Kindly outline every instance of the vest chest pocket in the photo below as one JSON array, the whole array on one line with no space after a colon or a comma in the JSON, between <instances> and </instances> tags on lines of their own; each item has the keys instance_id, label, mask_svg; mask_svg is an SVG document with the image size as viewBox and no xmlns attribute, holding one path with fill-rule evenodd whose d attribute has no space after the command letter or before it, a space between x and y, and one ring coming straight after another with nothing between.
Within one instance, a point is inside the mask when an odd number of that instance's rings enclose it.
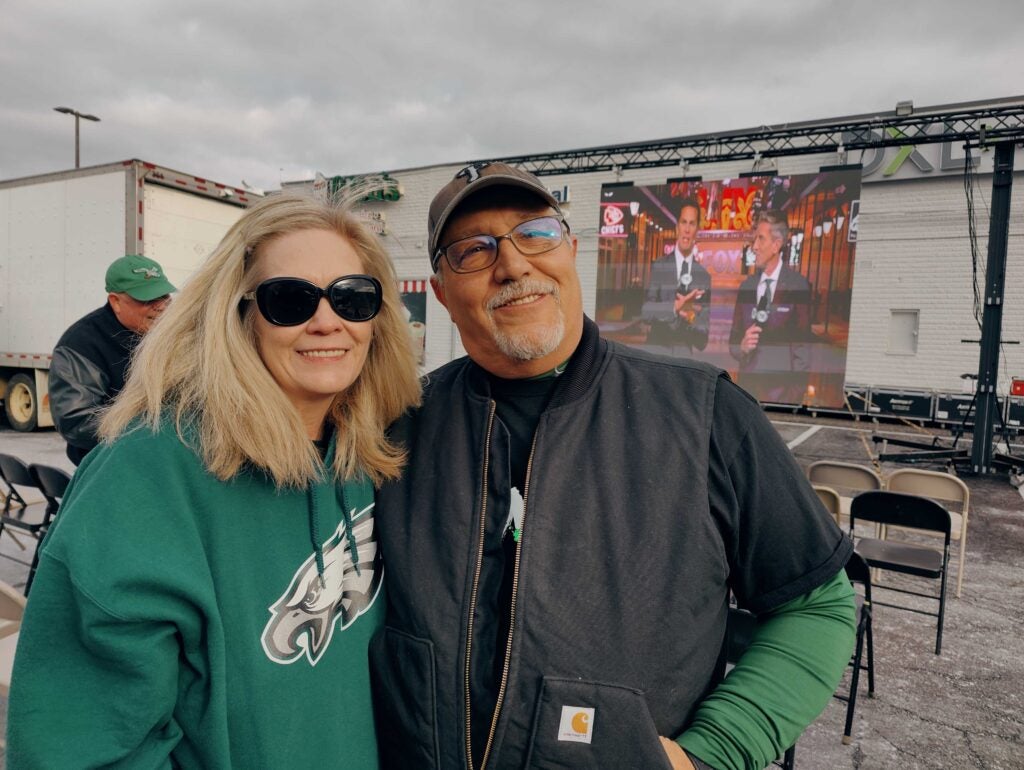
<instances>
[{"instance_id":1,"label":"vest chest pocket","mask_svg":"<svg viewBox=\"0 0 1024 770\"><path fill-rule=\"evenodd\" d=\"M544 677L535 712L526 764L527 768L635 768L671 770L671 765L659 741L659 735L641 691L629 687L572 679Z\"/></svg>"}]
</instances>

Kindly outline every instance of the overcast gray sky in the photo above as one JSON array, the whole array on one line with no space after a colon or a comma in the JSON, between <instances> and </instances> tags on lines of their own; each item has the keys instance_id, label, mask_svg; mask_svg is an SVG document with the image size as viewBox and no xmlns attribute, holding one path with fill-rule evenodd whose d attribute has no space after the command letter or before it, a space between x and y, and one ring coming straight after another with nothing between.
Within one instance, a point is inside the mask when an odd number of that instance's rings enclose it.
<instances>
[{"instance_id":1,"label":"overcast gray sky","mask_svg":"<svg viewBox=\"0 0 1024 770\"><path fill-rule=\"evenodd\" d=\"M101 123L81 123L82 166L137 158L229 184L277 188L282 180L376 171L497 156L630 142L887 110L904 98L923 106L1024 94L1024 5L1019 0L862 2L811 0L601 3L578 0L520 0L516 2L379 0L355 3L302 0L268 4L196 0L0 0L0 180L70 168L74 161L74 118L52 111L62 105L100 116Z\"/></svg>"}]
</instances>

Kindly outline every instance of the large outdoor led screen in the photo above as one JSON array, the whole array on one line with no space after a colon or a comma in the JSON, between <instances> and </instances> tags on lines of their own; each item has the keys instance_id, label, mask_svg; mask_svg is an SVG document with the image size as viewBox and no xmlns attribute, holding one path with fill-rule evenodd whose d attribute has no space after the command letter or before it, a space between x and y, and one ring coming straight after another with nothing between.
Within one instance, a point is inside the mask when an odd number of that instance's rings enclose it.
<instances>
[{"instance_id":1,"label":"large outdoor led screen","mask_svg":"<svg viewBox=\"0 0 1024 770\"><path fill-rule=\"evenodd\" d=\"M596 318L605 337L657 353L706 361L729 371L736 381L762 402L842 408L860 189L860 167L788 176L765 175L716 180L683 179L652 186L604 185L600 198L599 259Z\"/></svg>"}]
</instances>

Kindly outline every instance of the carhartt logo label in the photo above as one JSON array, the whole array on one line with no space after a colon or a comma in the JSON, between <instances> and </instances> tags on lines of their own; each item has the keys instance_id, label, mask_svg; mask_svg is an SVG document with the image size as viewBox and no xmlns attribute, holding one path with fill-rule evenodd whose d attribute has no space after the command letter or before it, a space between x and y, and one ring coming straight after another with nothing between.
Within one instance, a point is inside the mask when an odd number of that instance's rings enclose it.
<instances>
[{"instance_id":1,"label":"carhartt logo label","mask_svg":"<svg viewBox=\"0 0 1024 770\"><path fill-rule=\"evenodd\" d=\"M573 706L563 706L561 715L558 738L559 741L580 742L590 744L592 739L595 709Z\"/></svg>"}]
</instances>

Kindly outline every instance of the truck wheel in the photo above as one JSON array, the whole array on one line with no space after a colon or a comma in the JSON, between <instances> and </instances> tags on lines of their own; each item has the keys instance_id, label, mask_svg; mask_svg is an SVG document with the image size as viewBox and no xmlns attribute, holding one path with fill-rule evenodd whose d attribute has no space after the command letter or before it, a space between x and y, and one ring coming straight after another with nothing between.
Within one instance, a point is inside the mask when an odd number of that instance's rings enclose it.
<instances>
[{"instance_id":1,"label":"truck wheel","mask_svg":"<svg viewBox=\"0 0 1024 770\"><path fill-rule=\"evenodd\" d=\"M37 427L37 398L34 377L21 373L11 377L4 395L4 408L7 419L12 428L21 432L31 432Z\"/></svg>"}]
</instances>

